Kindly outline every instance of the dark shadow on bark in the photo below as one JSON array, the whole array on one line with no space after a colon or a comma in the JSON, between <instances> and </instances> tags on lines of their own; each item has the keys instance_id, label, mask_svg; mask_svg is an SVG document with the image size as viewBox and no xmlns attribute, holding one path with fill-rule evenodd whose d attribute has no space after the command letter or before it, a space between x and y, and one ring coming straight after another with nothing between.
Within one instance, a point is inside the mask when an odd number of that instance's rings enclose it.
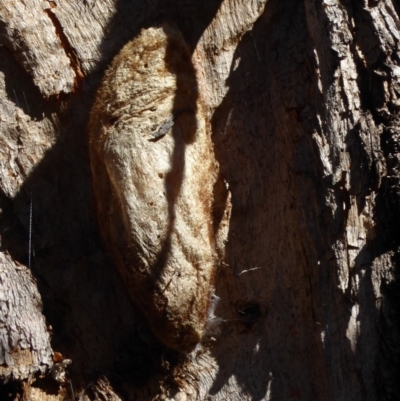
<instances>
[{"instance_id":1,"label":"dark shadow on bark","mask_svg":"<svg viewBox=\"0 0 400 401\"><path fill-rule=\"evenodd\" d=\"M366 383L374 381L377 399L382 400L392 400L400 398L400 386L398 380L400 372L400 300L398 295L400 284L400 266L399 262L400 231L398 223L400 219L400 186L399 182L400 152L398 144L400 136L398 113L385 98L385 85L390 85L390 63L398 63L397 55L384 54L379 45L379 33L373 23L369 9L363 8L357 1L346 4L349 15L355 22L355 42L366 59L357 63L361 99L366 118L366 127L356 127L356 133L349 133L350 154L352 159L351 173L355 173L351 187L352 195L357 195L357 203L361 214L364 199L372 190L376 192L375 204L373 215L375 226L371 228L371 235L366 244L357 257L353 278L357 273L361 278L359 285L359 298L353 301L358 302L360 308L359 317L362 333L357 351L360 373ZM376 159L382 154L386 170L385 177L379 177L377 165L383 162ZM381 280L380 292L383 296L379 299L372 285ZM364 360L367 353L373 361ZM350 146L354 139L356 147ZM397 13L399 4L395 4ZM365 365L370 370L366 373Z\"/></svg>"},{"instance_id":2,"label":"dark shadow on bark","mask_svg":"<svg viewBox=\"0 0 400 401\"><path fill-rule=\"evenodd\" d=\"M343 237L350 206L350 195L357 196L357 203L360 213L365 204L365 199L377 186L377 161L374 157L378 149L374 143L368 143L366 135L374 126L365 110L365 127L356 126L348 135L346 141L352 162L349 173L350 193L346 188L347 176L333 186L333 176L326 176L322 165L318 163L320 152L310 134L319 132L316 111L324 118L323 101L319 94L315 74L316 66L312 61L313 46L303 36L306 28L296 30L302 19L301 6L287 5L294 16L289 23L272 12L272 18L276 25L271 33L263 26L263 37L256 30L263 25L263 18L254 26L252 37L244 37L237 49L233 62L238 68L232 71L228 80L229 92L213 117L213 129L217 158L231 190L233 207L226 261L225 286L216 287L220 297L244 296L247 288L257 288L257 281L266 282L256 271L253 280L244 275L237 281L234 274L246 270L258 255L251 242L265 241L263 252L285 264L277 249L268 249L268 242L273 242L273 235L278 236L279 224L274 225L276 233L263 234L258 228L264 224L264 232L270 230L263 220L266 212L257 212L257 201L265 204L272 214L278 212L272 192L278 190L272 179L284 157L277 160L270 154L282 152L282 141L292 140L292 159L285 153L285 161L290 159L292 173L296 178L294 198L289 207L302 207L294 224L301 224L297 229L305 243L305 260L298 261L307 265L305 274L309 281L301 283L310 293L295 301L288 295L296 288L285 288L284 284L289 276L275 279L273 288L269 285L257 301L269 315L263 315L253 329L267 320L264 332L268 334L260 340L250 331L239 344L231 342L230 333L236 333L235 312L227 306L219 311L227 314L225 343L215 356L222 361L221 369L212 389L213 394L217 393L233 374L254 399L264 396L269 380L258 381L259 388L252 383L240 354L241 350L258 349L263 357L260 371L269 372L278 380L272 380L271 395L285 399L300 394L306 399L317 398L335 399L342 394L354 394L355 399L373 399L376 370L375 357L369 353L377 342L371 270L371 242L359 254L349 280L354 280L357 273L361 277L359 294L356 300L348 290L346 295L337 289L339 268L333 252L337 239ZM311 330L300 338L292 339L293 332L289 327L279 326L278 319L296 309L297 302L310 304L311 312L307 322L295 320L296 329L307 327ZM364 332L355 351L346 337L347 325L357 302L359 309L358 319ZM299 346L307 335L314 341L309 364L296 363L294 344ZM325 54L322 70L323 88L329 88L338 61ZM338 205L333 216L327 210L325 195L329 189L332 194L332 204ZM293 383L302 376L319 378L320 383L299 383L298 387ZM254 121L271 121L268 132L257 131ZM273 111L258 98L258 90L272 102ZM333 168L338 168L340 149L334 149ZM280 113L286 115L287 133L281 123ZM262 57L251 56L249 49L253 46ZM292 359L285 364L281 361L288 353ZM328 31L325 36L325 49L329 48ZM280 370L282 366L293 366L289 372ZM241 237L250 240L247 246L241 243ZM246 124L239 122L242 114L246 115ZM274 2L267 5L269 11L274 10ZM264 298L268 291L274 295L269 299ZM362 104L369 104L364 95ZM400 219L392 218L393 226ZM321 371L312 372L312 365ZM246 192L246 186L250 181L252 185ZM381 207L378 194L377 210ZM258 179L257 172L265 174ZM287 342L282 345L282 336Z\"/></svg>"},{"instance_id":3,"label":"dark shadow on bark","mask_svg":"<svg viewBox=\"0 0 400 401\"><path fill-rule=\"evenodd\" d=\"M307 230L302 221L310 193L298 194L297 182L311 181L319 173L307 135L317 124L312 108L316 102L311 79L315 66L311 63L313 50L306 35L305 17L303 5L296 2L269 1L264 12L251 31L242 38L236 50L227 84L229 91L212 117L213 137L217 159L232 195L232 213L225 262L217 282L217 295L230 300L230 305L224 304L216 311L225 319L223 333L213 354L219 362L220 369L210 393L215 395L233 376L252 400L261 400L267 395L273 399L326 399L326 375L319 371L322 346L318 349L318 336L313 309L319 300L313 300L310 279L315 284L311 269L314 256L304 253L301 239ZM241 312L246 305L257 305L261 313L251 325L246 323L247 316ZM306 364L300 355L309 349L310 361ZM309 377L318 377L318 383L310 383Z\"/></svg>"},{"instance_id":4,"label":"dark shadow on bark","mask_svg":"<svg viewBox=\"0 0 400 401\"><path fill-rule=\"evenodd\" d=\"M382 278L380 289L383 297L380 301L376 300L379 315L378 322L379 348L377 364L377 381L381 400L392 400L400 398L400 384L398 380L400 373L400 299L399 295L400 281L400 230L398 222L400 221L400 176L398 171L400 155L398 144L400 136L399 122L387 122L393 127L386 127L381 137L381 146L385 157L388 170L388 175L383 179L377 195L374 216L376 223L375 231L376 235L371 244L372 253L378 264L383 262L379 260L381 255L389 253L391 266L387 268L388 272Z\"/></svg>"},{"instance_id":5,"label":"dark shadow on bark","mask_svg":"<svg viewBox=\"0 0 400 401\"><path fill-rule=\"evenodd\" d=\"M23 391L22 384L18 382L11 381L7 383L0 386L0 396L2 400L7 401L12 401L16 400Z\"/></svg>"},{"instance_id":6,"label":"dark shadow on bark","mask_svg":"<svg viewBox=\"0 0 400 401\"><path fill-rule=\"evenodd\" d=\"M171 158L171 168L165 178L165 190L168 203L168 212L169 218L165 241L153 269L154 277L154 281L158 280L165 265L168 254L171 248L171 236L174 230L175 218L175 205L181 189L185 165L185 154L186 146L193 142L197 128L196 116L197 110L198 90L194 68L188 54L182 53L182 45L170 30L170 27L164 27L164 31L169 38L166 53L165 61L167 67L172 74L176 75L176 89L173 108L174 124L172 128L172 135L174 139L174 149ZM185 124L179 124L183 114L185 115Z\"/></svg>"},{"instance_id":7,"label":"dark shadow on bark","mask_svg":"<svg viewBox=\"0 0 400 401\"><path fill-rule=\"evenodd\" d=\"M399 265L400 231L398 224L400 220L400 201L399 180L396 173L390 170L390 166L393 160L390 156L396 153L398 131L395 135L396 141L392 139L393 132L385 131L381 138L381 147L385 156L389 175L383 178L375 199L374 218L375 226L367 243L360 251L355 260L355 265L350 278L354 287L356 284L354 280L358 280L358 295L348 294L351 301L348 307L358 305L359 310L358 319L361 329L361 333L356 352L356 363L354 367L363 386L364 394L372 399L385 400L394 400L400 397L400 387L397 379L400 372L399 354L400 334L400 299L399 295L400 281ZM373 284L381 280L380 288L374 289ZM383 295L378 297L377 290ZM370 184L376 183L375 179ZM353 161L357 163L356 157ZM388 256L382 259L384 255Z\"/></svg>"},{"instance_id":8,"label":"dark shadow on bark","mask_svg":"<svg viewBox=\"0 0 400 401\"><path fill-rule=\"evenodd\" d=\"M15 104L15 106L19 107L25 114L30 116L34 120L41 120L43 114L49 117L57 108L53 99L45 100L42 96L39 90L33 83L32 79L14 57L14 55L5 47L0 47L0 70L8 79L5 80L5 88L8 100ZM0 122L0 129L2 129L4 122Z\"/></svg>"},{"instance_id":9,"label":"dark shadow on bark","mask_svg":"<svg viewBox=\"0 0 400 401\"><path fill-rule=\"evenodd\" d=\"M322 168L317 166L316 162L321 156L310 158L310 162L315 164L315 171L309 175L311 186L305 185L298 189L302 199L311 199L305 210L307 226L312 242L321 253L317 255L319 268L314 268L314 276L313 285L321 295L321 299L313 303L316 318L324 332L324 350L329 389L329 399L336 399L342 394L352 394L355 399L375 399L375 386L379 368L377 362L377 332L378 324L372 280L372 262L376 255L376 241L381 241L382 236L378 234L379 240L367 239L367 244L359 253L355 261L355 267L349 271L349 284L345 294L337 288L338 284L339 265L336 260L335 249L338 241L343 242L351 248L344 240L346 224L351 203L351 196L355 196L359 213L363 211L366 199L373 191L378 189L377 156L379 152L379 131L376 127L383 119L376 119L376 108L382 106L383 81L374 80L374 71L382 60L371 51L368 56L373 58L373 64L368 71L359 71L363 64L356 58L359 75L358 82L361 93L361 103L364 113L361 118L362 124L358 124L346 136L347 149L339 149L335 144L335 132L327 133L330 146L333 169L337 169L338 151L349 151L351 162L349 170L344 172L341 180L333 186L332 176L326 176ZM320 54L330 47L328 28L325 33L321 33L314 44L320 61L320 71L324 89L330 88L329 82L333 71L331 66L337 67L337 61L331 60ZM361 328L361 334L355 351L346 336L346 330L352 314L352 308L358 308L358 323ZM359 2L341 2L348 10L350 18L355 18L356 24L355 30L365 35L368 30L353 13L352 6L360 8ZM376 38L373 32L368 32L373 40L368 42L365 38L357 45L367 52L374 50ZM320 152L310 138L301 154L313 153L313 147L317 156ZM324 196L338 206L332 214L325 202ZM357 288L356 282L359 278L357 295L351 293L350 288ZM314 22L323 21L323 17L312 15ZM317 104L313 105L323 118L324 113ZM377 199L376 210L380 209L380 188ZM314 96L314 102L318 102L318 96ZM319 125L311 123L315 130ZM306 131L310 132L305 125L301 122ZM319 30L313 25L314 33ZM307 172L304 166L300 171ZM315 81L314 88L319 87ZM375 125L371 115L375 118ZM369 48L362 47L368 44ZM307 253L312 254L308 248Z\"/></svg>"}]
</instances>

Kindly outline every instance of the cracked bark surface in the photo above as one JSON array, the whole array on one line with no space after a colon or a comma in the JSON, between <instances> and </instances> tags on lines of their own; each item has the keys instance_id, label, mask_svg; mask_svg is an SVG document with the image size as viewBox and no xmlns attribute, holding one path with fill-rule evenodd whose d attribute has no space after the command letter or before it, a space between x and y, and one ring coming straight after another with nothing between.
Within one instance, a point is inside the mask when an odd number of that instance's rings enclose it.
<instances>
[{"instance_id":1,"label":"cracked bark surface","mask_svg":"<svg viewBox=\"0 0 400 401\"><path fill-rule=\"evenodd\" d=\"M43 315L53 331L51 348L72 360L65 383L54 382L48 369L42 376L1 379L0 396L21 394L21 398L40 401L71 399L72 391L83 400L301 400L395 400L399 399L400 309L399 289L400 201L399 98L400 94L399 3L392 1L242 1L139 1L109 0L102 2L33 1L25 2L1 0L0 5L0 206L1 252L8 252L11 259L1 264L3 270L20 263L27 265L31 199L33 206L32 244L34 249L31 271L43 302ZM217 238L219 259L215 277L215 293L221 299L213 312L216 320L201 346L187 356L165 348L151 333L144 317L132 304L113 259L100 239L92 188L86 128L95 93L107 67L123 46L143 29L165 22L175 24L188 45L221 176L221 199L230 204L230 213L217 218L226 228L228 237Z\"/></svg>"},{"instance_id":2,"label":"cracked bark surface","mask_svg":"<svg viewBox=\"0 0 400 401\"><path fill-rule=\"evenodd\" d=\"M50 338L41 309L42 305L40 296L38 292L36 283L26 267L14 263L9 255L0 253L0 271L1 283L0 290L1 296L0 301L1 305L0 348L0 380L5 381L9 380L20 381L26 380L31 381L37 372L44 374L46 370L52 367L52 352L50 344Z\"/></svg>"}]
</instances>

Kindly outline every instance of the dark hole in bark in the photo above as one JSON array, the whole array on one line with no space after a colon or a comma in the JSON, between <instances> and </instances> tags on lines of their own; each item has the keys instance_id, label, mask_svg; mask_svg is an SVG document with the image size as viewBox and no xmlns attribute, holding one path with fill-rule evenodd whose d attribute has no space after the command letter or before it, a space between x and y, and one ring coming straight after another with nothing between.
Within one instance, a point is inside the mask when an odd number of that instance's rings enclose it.
<instances>
[{"instance_id":1,"label":"dark hole in bark","mask_svg":"<svg viewBox=\"0 0 400 401\"><path fill-rule=\"evenodd\" d=\"M2 382L0 385L0 399L6 401L8 400L13 401L16 399L19 399L18 395L23 393L22 392L21 384L15 381L8 381L8 382L3 384Z\"/></svg>"},{"instance_id":2,"label":"dark hole in bark","mask_svg":"<svg viewBox=\"0 0 400 401\"><path fill-rule=\"evenodd\" d=\"M259 304L257 303L250 303L252 304L247 304L242 306L238 308L238 312L240 316L244 323L248 325L252 325L257 322L257 321L261 316L261 309Z\"/></svg>"},{"instance_id":3,"label":"dark hole in bark","mask_svg":"<svg viewBox=\"0 0 400 401\"><path fill-rule=\"evenodd\" d=\"M111 117L108 119L108 123L110 127L111 126L115 124L118 120L119 119L115 117Z\"/></svg>"},{"instance_id":4,"label":"dark hole in bark","mask_svg":"<svg viewBox=\"0 0 400 401\"><path fill-rule=\"evenodd\" d=\"M58 382L50 375L46 375L45 377L40 377L36 379L32 385L32 387L38 388L47 393L45 394L57 395L59 394L60 386Z\"/></svg>"}]
</instances>

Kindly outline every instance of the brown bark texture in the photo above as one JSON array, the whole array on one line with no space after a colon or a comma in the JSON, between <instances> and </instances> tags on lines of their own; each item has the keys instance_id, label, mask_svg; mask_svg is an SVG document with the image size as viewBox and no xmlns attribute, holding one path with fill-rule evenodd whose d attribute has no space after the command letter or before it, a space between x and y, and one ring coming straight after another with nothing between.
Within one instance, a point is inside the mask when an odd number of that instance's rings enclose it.
<instances>
[{"instance_id":1,"label":"brown bark texture","mask_svg":"<svg viewBox=\"0 0 400 401\"><path fill-rule=\"evenodd\" d=\"M31 272L24 266L15 264L9 256L2 253L0 254L1 262L1 318L1 358L0 375L4 382L9 379L16 380L24 380L31 379L36 372L45 373L52 365L52 355L50 343L50 338L41 309L42 305L35 281L32 277Z\"/></svg>"},{"instance_id":2,"label":"brown bark texture","mask_svg":"<svg viewBox=\"0 0 400 401\"><path fill-rule=\"evenodd\" d=\"M0 0L0 399L44 401L157 400L324 400L400 400L400 3L396 0L126 0L32 1Z\"/></svg>"}]
</instances>

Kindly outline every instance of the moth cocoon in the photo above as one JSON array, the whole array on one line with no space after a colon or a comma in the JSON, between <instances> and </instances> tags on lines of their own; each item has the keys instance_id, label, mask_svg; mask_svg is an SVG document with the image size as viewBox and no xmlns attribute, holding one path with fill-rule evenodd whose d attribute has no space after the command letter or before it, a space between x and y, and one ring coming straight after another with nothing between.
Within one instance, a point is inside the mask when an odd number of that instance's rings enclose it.
<instances>
[{"instance_id":1,"label":"moth cocoon","mask_svg":"<svg viewBox=\"0 0 400 401\"><path fill-rule=\"evenodd\" d=\"M145 29L121 50L106 73L97 94L89 121L91 169L101 232L126 282L132 298L144 313L154 334L169 347L185 353L191 351L200 340L207 320L207 312L216 257L212 219L213 188L216 180L216 165L207 124L198 98L196 78L189 52L181 35L177 30L168 26Z\"/></svg>"}]
</instances>

